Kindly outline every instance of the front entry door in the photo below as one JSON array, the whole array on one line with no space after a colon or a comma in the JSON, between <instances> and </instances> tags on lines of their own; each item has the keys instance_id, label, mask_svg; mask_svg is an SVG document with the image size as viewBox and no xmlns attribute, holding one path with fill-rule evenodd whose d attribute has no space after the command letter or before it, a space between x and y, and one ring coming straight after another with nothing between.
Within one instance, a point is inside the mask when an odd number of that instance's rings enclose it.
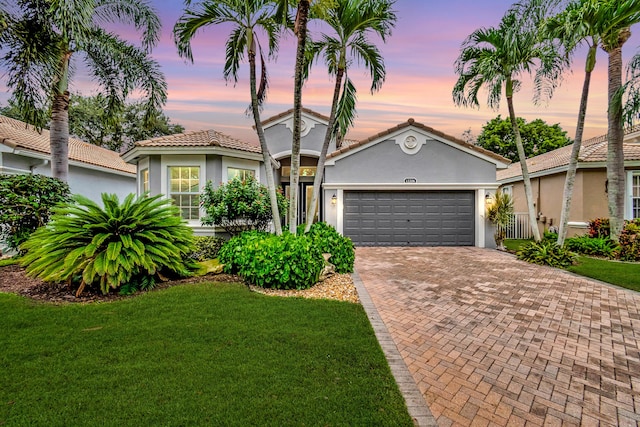
<instances>
[{"instance_id":1,"label":"front entry door","mask_svg":"<svg viewBox=\"0 0 640 427\"><path fill-rule=\"evenodd\" d=\"M298 220L298 224L306 223L306 213L309 209L311 203L314 187L312 182L299 182L299 191L298 195L299 199L297 216ZM316 209L314 218L314 222L319 221L319 207L322 202L322 195L320 195L320 200ZM284 183L283 185L286 198L289 199L290 195L290 186L288 183ZM285 220L284 224L288 224L288 212L284 216Z\"/></svg>"}]
</instances>

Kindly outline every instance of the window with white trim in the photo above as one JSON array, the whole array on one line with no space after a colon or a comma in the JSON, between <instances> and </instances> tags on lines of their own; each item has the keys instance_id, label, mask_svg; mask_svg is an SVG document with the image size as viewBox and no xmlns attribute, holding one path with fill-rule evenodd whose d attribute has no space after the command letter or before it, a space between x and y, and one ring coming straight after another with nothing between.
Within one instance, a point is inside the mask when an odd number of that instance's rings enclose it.
<instances>
[{"instance_id":1,"label":"window with white trim","mask_svg":"<svg viewBox=\"0 0 640 427\"><path fill-rule=\"evenodd\" d=\"M149 179L149 170L150 169L146 168L141 171L141 190L143 194L149 192L150 188Z\"/></svg>"},{"instance_id":2,"label":"window with white trim","mask_svg":"<svg viewBox=\"0 0 640 427\"><path fill-rule=\"evenodd\" d=\"M230 181L236 178L239 178L244 181L249 177L255 177L256 172L252 169L247 169L231 167L227 167L227 177L229 181Z\"/></svg>"},{"instance_id":3,"label":"window with white trim","mask_svg":"<svg viewBox=\"0 0 640 427\"><path fill-rule=\"evenodd\" d=\"M632 219L640 218L640 174L633 173L632 178Z\"/></svg>"},{"instance_id":4,"label":"window with white trim","mask_svg":"<svg viewBox=\"0 0 640 427\"><path fill-rule=\"evenodd\" d=\"M180 210L182 218L188 220L197 220L200 216L199 207L200 185L200 167L196 166L172 166L168 168L169 172L169 196Z\"/></svg>"},{"instance_id":5,"label":"window with white trim","mask_svg":"<svg viewBox=\"0 0 640 427\"><path fill-rule=\"evenodd\" d=\"M510 186L505 186L501 188L501 190L502 194L511 196L512 198L513 194L513 185L508 185Z\"/></svg>"}]
</instances>

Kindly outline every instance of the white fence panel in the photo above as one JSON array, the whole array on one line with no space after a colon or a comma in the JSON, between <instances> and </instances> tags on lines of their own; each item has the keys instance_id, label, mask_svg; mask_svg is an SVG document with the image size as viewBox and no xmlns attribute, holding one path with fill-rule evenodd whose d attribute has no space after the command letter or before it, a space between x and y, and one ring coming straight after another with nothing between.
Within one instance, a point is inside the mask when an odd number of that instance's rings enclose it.
<instances>
[{"instance_id":1,"label":"white fence panel","mask_svg":"<svg viewBox=\"0 0 640 427\"><path fill-rule=\"evenodd\" d=\"M514 213L508 225L504 229L506 239L528 239L532 238L532 233L529 221L529 217L527 213Z\"/></svg>"}]
</instances>

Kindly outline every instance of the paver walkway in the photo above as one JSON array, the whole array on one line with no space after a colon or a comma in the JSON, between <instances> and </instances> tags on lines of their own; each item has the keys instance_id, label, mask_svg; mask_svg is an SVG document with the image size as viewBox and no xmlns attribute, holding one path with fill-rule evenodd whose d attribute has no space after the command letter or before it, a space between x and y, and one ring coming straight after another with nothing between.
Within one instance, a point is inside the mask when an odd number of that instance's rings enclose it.
<instances>
[{"instance_id":1,"label":"paver walkway","mask_svg":"<svg viewBox=\"0 0 640 427\"><path fill-rule=\"evenodd\" d=\"M603 425L636 426L640 421L640 294L604 284L555 269L522 262L510 255L486 248L356 248L356 270L439 426L462 425Z\"/></svg>"}]
</instances>

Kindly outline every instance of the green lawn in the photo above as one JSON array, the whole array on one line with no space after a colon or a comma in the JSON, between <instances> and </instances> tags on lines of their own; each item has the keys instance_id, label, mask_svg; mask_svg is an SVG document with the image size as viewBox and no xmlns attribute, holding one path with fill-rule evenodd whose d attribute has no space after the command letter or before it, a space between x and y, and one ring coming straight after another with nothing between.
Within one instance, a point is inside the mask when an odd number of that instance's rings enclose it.
<instances>
[{"instance_id":1,"label":"green lawn","mask_svg":"<svg viewBox=\"0 0 640 427\"><path fill-rule=\"evenodd\" d=\"M570 266L567 270L580 275L600 280L601 281L637 291L640 291L640 263L615 261L584 256L578 256L576 265ZM505 246L511 251L515 251L523 244L530 240L525 240L511 239L504 242Z\"/></svg>"},{"instance_id":2,"label":"green lawn","mask_svg":"<svg viewBox=\"0 0 640 427\"><path fill-rule=\"evenodd\" d=\"M241 284L202 284L179 286L109 303L55 305L39 303L11 294L0 294L0 425L67 426L100 426L295 425L368 425L411 426L412 422L364 310L360 305L341 302L269 297L250 292Z\"/></svg>"},{"instance_id":3,"label":"green lawn","mask_svg":"<svg viewBox=\"0 0 640 427\"><path fill-rule=\"evenodd\" d=\"M569 267L568 270L580 275L597 279L609 283L640 292L640 263L623 262L610 260L600 259L583 256L579 256L577 265Z\"/></svg>"}]
</instances>

